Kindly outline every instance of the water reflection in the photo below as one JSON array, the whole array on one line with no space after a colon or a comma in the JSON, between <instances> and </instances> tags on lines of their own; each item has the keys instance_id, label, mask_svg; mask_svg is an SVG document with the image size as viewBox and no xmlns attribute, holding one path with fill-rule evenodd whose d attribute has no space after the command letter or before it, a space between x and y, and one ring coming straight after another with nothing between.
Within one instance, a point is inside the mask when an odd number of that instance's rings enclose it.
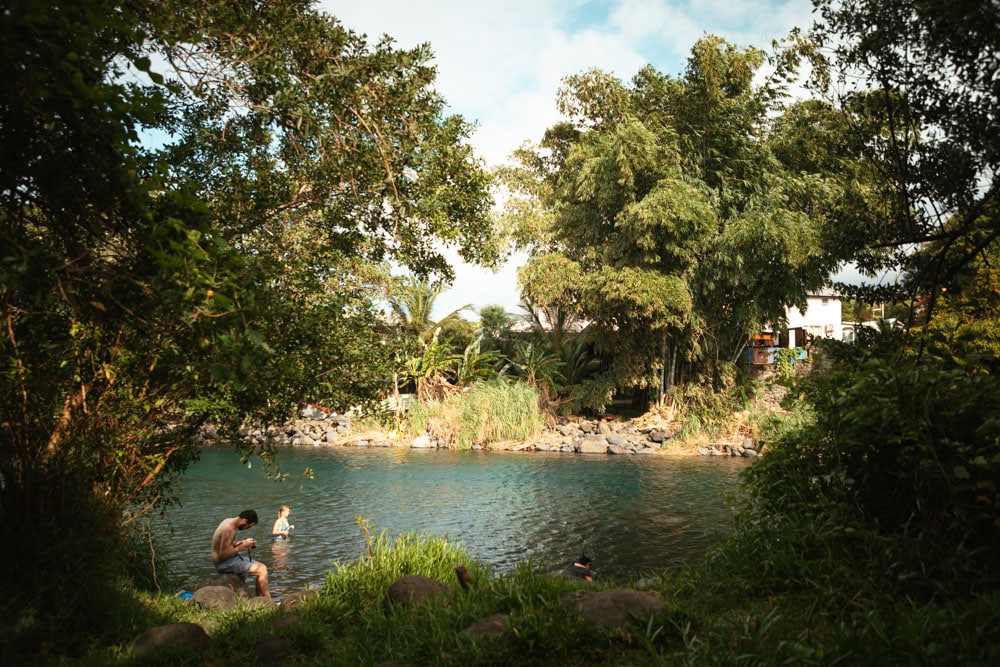
<instances>
[{"instance_id":1,"label":"water reflection","mask_svg":"<svg viewBox=\"0 0 1000 667\"><path fill-rule=\"evenodd\" d=\"M334 561L354 561L365 549L355 518L360 515L391 537L410 531L445 537L461 543L471 555L503 573L528 557L546 569L558 570L584 550L593 558L596 576L626 577L674 566L703 551L717 536L731 528L732 514L723 497L736 487L736 477L746 464L743 460L686 458L588 456L539 453L528 454L391 449L354 450L313 448L281 451L280 462L289 476L284 482L267 481L258 465L247 470L231 450L206 450L182 482L180 508L174 508L156 529L169 536L175 571L185 582L202 578L212 572L209 547L212 532L221 520L252 507L263 517L275 516L281 504L295 508L295 529L288 540L272 542L269 522L248 531L271 548L259 556L271 570L271 590L275 597L321 580ZM307 467L314 470L313 480L301 474Z\"/></svg>"}]
</instances>

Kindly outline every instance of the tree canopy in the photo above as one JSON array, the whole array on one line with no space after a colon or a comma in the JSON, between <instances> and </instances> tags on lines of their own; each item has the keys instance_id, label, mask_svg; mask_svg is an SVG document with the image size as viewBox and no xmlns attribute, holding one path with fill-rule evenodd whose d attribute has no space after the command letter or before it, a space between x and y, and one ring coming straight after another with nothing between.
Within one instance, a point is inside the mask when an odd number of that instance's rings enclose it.
<instances>
[{"instance_id":1,"label":"tree canopy","mask_svg":"<svg viewBox=\"0 0 1000 667\"><path fill-rule=\"evenodd\" d=\"M604 72L590 71L567 78L558 102L567 120L549 129L539 144L519 150L520 169L509 172L508 182L522 194L507 210L516 223L543 230L529 243L532 259L519 275L527 296L540 305L574 308L597 328L596 348L614 358L603 382L608 387L656 387L664 377L669 384L679 361L700 360L708 378L718 381L742 350L749 335L766 323L781 323L788 305L803 305L806 292L826 285L829 275L850 253L831 225L850 180L828 168L848 156L826 140L815 149L825 162L810 164L787 145L810 140L803 125L792 119L826 111L789 104L783 93L799 59L786 54L774 59L772 78L756 85L754 77L765 63L764 52L751 48L742 49L710 36L694 45L685 74L675 79L646 66L627 84ZM592 407L599 408L612 397L606 392ZM808 55L798 42L790 46Z\"/></svg>"},{"instance_id":2,"label":"tree canopy","mask_svg":"<svg viewBox=\"0 0 1000 667\"><path fill-rule=\"evenodd\" d=\"M17 535L21 546L5 576L32 600L9 597L5 610L34 605L66 620L74 617L54 585L39 582L56 574L99 587L119 575L115 553L51 548L75 539L94 547L102 534L119 547L118 526L172 500L171 484L198 453L189 436L207 421L236 430L245 420L283 421L299 401L311 399L346 407L373 396L392 381L373 301L379 261L390 260L423 273L451 275L441 250L451 244L468 260L490 263L498 256L489 215L488 175L466 142L470 127L461 117L445 115L428 46L402 51L386 40L373 44L302 0L267 2L39 3L7 2L0 25L0 151L0 289L4 326L0 347L0 520L7 535Z\"/></svg>"}]
</instances>

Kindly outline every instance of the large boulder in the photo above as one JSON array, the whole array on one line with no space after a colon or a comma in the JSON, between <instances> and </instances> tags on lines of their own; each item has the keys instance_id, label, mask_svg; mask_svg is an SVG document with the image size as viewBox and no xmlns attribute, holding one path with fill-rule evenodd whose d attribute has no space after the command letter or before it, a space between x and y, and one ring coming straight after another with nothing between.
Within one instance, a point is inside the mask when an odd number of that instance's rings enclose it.
<instances>
[{"instance_id":1,"label":"large boulder","mask_svg":"<svg viewBox=\"0 0 1000 667\"><path fill-rule=\"evenodd\" d=\"M145 657L160 651L167 651L191 655L202 655L211 651L211 640L203 628L195 623L175 623L167 625L154 627L147 630L136 639L133 650L135 657Z\"/></svg>"},{"instance_id":2,"label":"large boulder","mask_svg":"<svg viewBox=\"0 0 1000 667\"><path fill-rule=\"evenodd\" d=\"M407 575L393 583L388 590L387 599L389 603L405 604L410 603L419 603L431 598L439 596L445 596L453 592L451 587L432 578L422 575Z\"/></svg>"},{"instance_id":3,"label":"large boulder","mask_svg":"<svg viewBox=\"0 0 1000 667\"><path fill-rule=\"evenodd\" d=\"M621 627L640 622L645 622L648 618L662 610L664 606L664 602L651 593L629 589L611 589L594 592L586 591L577 591L565 595L561 600L566 613L575 613L597 626L606 628Z\"/></svg>"}]
</instances>

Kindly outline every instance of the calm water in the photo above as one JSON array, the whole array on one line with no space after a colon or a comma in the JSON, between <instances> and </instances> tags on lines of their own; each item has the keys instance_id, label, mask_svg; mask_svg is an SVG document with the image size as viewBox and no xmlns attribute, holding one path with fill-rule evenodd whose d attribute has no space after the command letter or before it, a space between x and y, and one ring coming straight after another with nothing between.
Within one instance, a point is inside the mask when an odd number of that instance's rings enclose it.
<instances>
[{"instance_id":1,"label":"calm water","mask_svg":"<svg viewBox=\"0 0 1000 667\"><path fill-rule=\"evenodd\" d=\"M213 573L210 557L210 539L219 522L249 507L258 510L260 524L244 533L259 540L253 555L270 567L272 593L277 599L308 584L321 582L332 563L355 561L365 550L355 517L362 516L391 537L408 531L446 537L462 544L474 559L491 564L501 574L528 557L545 568L558 569L584 551L594 560L594 575L621 578L667 569L701 553L732 526L732 511L724 497L735 489L737 474L747 466L743 459L589 456L568 454L469 452L401 449L351 449L299 448L280 451L279 462L290 477L282 482L267 480L259 461L248 470L233 450L209 449L186 474L180 492L182 507L172 509L156 529L169 536L172 563L182 581L197 581ZM286 542L271 542L270 528L282 503L291 506L292 538ZM302 474L307 467L313 469L313 480Z\"/></svg>"}]
</instances>

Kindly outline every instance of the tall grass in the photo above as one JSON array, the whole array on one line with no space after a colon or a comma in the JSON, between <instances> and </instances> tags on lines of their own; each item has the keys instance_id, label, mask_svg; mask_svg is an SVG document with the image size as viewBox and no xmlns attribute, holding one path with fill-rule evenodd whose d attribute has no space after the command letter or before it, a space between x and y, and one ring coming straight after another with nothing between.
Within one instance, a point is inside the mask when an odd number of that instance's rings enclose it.
<instances>
[{"instance_id":1,"label":"tall grass","mask_svg":"<svg viewBox=\"0 0 1000 667\"><path fill-rule=\"evenodd\" d=\"M411 406L407 418L410 431L417 433L425 432L459 449L468 449L476 445L483 446L508 440L526 440L538 435L544 425L544 418L539 408L539 399L537 391L524 383L508 383L501 380L474 383L467 391L450 396L443 401L429 404L422 403Z\"/></svg>"}]
</instances>

